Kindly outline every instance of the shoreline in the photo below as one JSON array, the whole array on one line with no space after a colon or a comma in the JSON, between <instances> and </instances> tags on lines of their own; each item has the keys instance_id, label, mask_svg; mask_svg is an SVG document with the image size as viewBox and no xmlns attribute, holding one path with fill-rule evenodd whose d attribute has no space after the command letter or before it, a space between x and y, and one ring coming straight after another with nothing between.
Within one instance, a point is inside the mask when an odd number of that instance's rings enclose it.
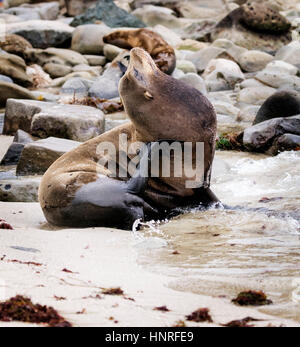
<instances>
[{"instance_id":1,"label":"shoreline","mask_svg":"<svg viewBox=\"0 0 300 347\"><path fill-rule=\"evenodd\" d=\"M137 253L133 246L136 241L132 233L120 230L99 228L87 229L69 229L53 230L46 224L38 203L6 203L0 202L1 217L14 226L15 230L1 230L0 258L7 255L1 262L0 278L2 283L0 293L6 293L2 301L18 294L29 296L33 302L51 306L58 310L61 315L75 326L128 327L170 327L175 325L177 321L185 320L185 316L200 308L206 307L210 309L214 324L185 322L187 326L216 326L249 316L263 320L254 325L261 326L300 326L294 321L263 314L255 308L243 308L235 306L227 299L222 299L169 289L167 284L172 281L173 277L152 273L136 263ZM101 294L101 288L111 288L120 287L126 296L113 296ZM18 322L6 323L0 321L0 326L29 326L32 324L22 324ZM39 263L41 266L7 262L10 260ZM152 309L166 305L171 312L160 312ZM102 299L94 298L98 293ZM64 268L71 272L63 272ZM58 298L66 298L60 302Z\"/></svg>"}]
</instances>

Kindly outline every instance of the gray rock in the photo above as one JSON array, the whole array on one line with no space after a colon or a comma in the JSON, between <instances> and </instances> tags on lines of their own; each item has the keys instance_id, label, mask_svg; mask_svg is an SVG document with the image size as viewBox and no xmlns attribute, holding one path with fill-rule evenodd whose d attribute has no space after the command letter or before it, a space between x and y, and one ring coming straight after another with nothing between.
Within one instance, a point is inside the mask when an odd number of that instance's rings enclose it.
<instances>
[{"instance_id":1,"label":"gray rock","mask_svg":"<svg viewBox=\"0 0 300 347\"><path fill-rule=\"evenodd\" d=\"M247 72L256 72L264 69L274 58L273 56L264 52L257 51L255 50L250 50L252 51L247 51L241 54L238 61L242 69Z\"/></svg>"},{"instance_id":2,"label":"gray rock","mask_svg":"<svg viewBox=\"0 0 300 347\"><path fill-rule=\"evenodd\" d=\"M72 38L72 44L71 46L72 50L76 51L82 54L92 54L99 55L103 53L103 45L104 47L103 37L111 31L109 27L104 24L86 24L88 25L83 25L76 28L73 33Z\"/></svg>"},{"instance_id":3,"label":"gray rock","mask_svg":"<svg viewBox=\"0 0 300 347\"><path fill-rule=\"evenodd\" d=\"M196 67L199 73L204 71L211 60L216 59L224 54L226 51L222 48L210 46L210 47L205 48L195 53L193 53L187 56L186 59L192 62Z\"/></svg>"},{"instance_id":4,"label":"gray rock","mask_svg":"<svg viewBox=\"0 0 300 347\"><path fill-rule=\"evenodd\" d=\"M274 141L274 142L272 146L268 151L268 153L272 155L276 155L281 152L286 151L295 150L299 150L300 148L300 136L292 134L284 134Z\"/></svg>"},{"instance_id":5,"label":"gray rock","mask_svg":"<svg viewBox=\"0 0 300 347\"><path fill-rule=\"evenodd\" d=\"M298 41L294 41L289 44L281 48L276 54L275 59L280 60L282 60L288 63L295 65L299 70L300 68L300 42Z\"/></svg>"},{"instance_id":6,"label":"gray rock","mask_svg":"<svg viewBox=\"0 0 300 347\"><path fill-rule=\"evenodd\" d=\"M76 27L80 25L87 24L92 24L98 21L102 21L110 27L133 27L138 28L145 27L144 23L131 14L120 8L116 6L112 0L99 0L95 7L89 8L85 13L74 18L74 19L71 23L72 26Z\"/></svg>"},{"instance_id":7,"label":"gray rock","mask_svg":"<svg viewBox=\"0 0 300 347\"><path fill-rule=\"evenodd\" d=\"M207 95L207 91L205 83L202 77L198 75L195 73L189 73L179 78L180 80L193 87L199 90L202 94Z\"/></svg>"},{"instance_id":8,"label":"gray rock","mask_svg":"<svg viewBox=\"0 0 300 347\"><path fill-rule=\"evenodd\" d=\"M87 97L89 93L89 89L90 89L92 85L91 81L80 78L72 78L67 81L63 86L60 92L60 94L63 98L67 97L72 98L75 96L75 98L82 98Z\"/></svg>"},{"instance_id":9,"label":"gray rock","mask_svg":"<svg viewBox=\"0 0 300 347\"><path fill-rule=\"evenodd\" d=\"M291 134L299 136L300 134L300 114L292 117L286 118L278 118L269 120L255 125L245 130L243 136L243 143L246 148L254 151L263 152L269 149L273 144L275 140L285 134Z\"/></svg>"},{"instance_id":10,"label":"gray rock","mask_svg":"<svg viewBox=\"0 0 300 347\"><path fill-rule=\"evenodd\" d=\"M91 107L75 105L62 105L51 103L36 101L18 100L10 99L7 103L4 128L4 134L15 134L19 128L33 135L41 138L54 137L58 137L83 142L95 137L103 133L105 120L103 112Z\"/></svg>"},{"instance_id":11,"label":"gray rock","mask_svg":"<svg viewBox=\"0 0 300 347\"><path fill-rule=\"evenodd\" d=\"M1 107L5 107L7 100L11 98L18 99L35 99L35 95L26 89L17 85L17 84L5 82L0 81L0 105Z\"/></svg>"},{"instance_id":12,"label":"gray rock","mask_svg":"<svg viewBox=\"0 0 300 347\"><path fill-rule=\"evenodd\" d=\"M195 66L191 61L185 60L177 60L177 63L176 68L183 71L183 72L187 74L188 73L197 73L197 70Z\"/></svg>"},{"instance_id":13,"label":"gray rock","mask_svg":"<svg viewBox=\"0 0 300 347\"><path fill-rule=\"evenodd\" d=\"M70 26L59 21L34 20L17 23L13 23L6 25L6 29L8 33L12 34L16 34L21 36L31 43L33 47L38 48L44 49L50 47L68 47L71 41L72 35L74 28L70 27Z\"/></svg>"},{"instance_id":14,"label":"gray rock","mask_svg":"<svg viewBox=\"0 0 300 347\"><path fill-rule=\"evenodd\" d=\"M255 86L251 87L248 87L243 89L238 92L237 99L238 102L253 105L262 105L265 101L268 98L276 92L276 90L277 89L266 86Z\"/></svg>"},{"instance_id":15,"label":"gray rock","mask_svg":"<svg viewBox=\"0 0 300 347\"><path fill-rule=\"evenodd\" d=\"M12 179L4 180L0 180L0 201L9 202L38 202L38 191L41 180L41 177L28 177L24 178Z\"/></svg>"},{"instance_id":16,"label":"gray rock","mask_svg":"<svg viewBox=\"0 0 300 347\"><path fill-rule=\"evenodd\" d=\"M5 11L5 13L6 13L17 16L24 21L27 20L37 20L35 19L42 20L56 20L59 14L59 6L58 2L53 1L53 2L42 3L33 5L29 4L24 4L18 7L12 7Z\"/></svg>"},{"instance_id":17,"label":"gray rock","mask_svg":"<svg viewBox=\"0 0 300 347\"><path fill-rule=\"evenodd\" d=\"M124 50L116 46L109 44L105 44L103 48L103 53L107 60L112 61Z\"/></svg>"},{"instance_id":18,"label":"gray rock","mask_svg":"<svg viewBox=\"0 0 300 347\"><path fill-rule=\"evenodd\" d=\"M274 88L279 88L300 91L300 78L296 76L293 76L289 74L277 72L271 72L266 69L256 74L256 79L257 79L265 84Z\"/></svg>"},{"instance_id":19,"label":"gray rock","mask_svg":"<svg viewBox=\"0 0 300 347\"><path fill-rule=\"evenodd\" d=\"M13 80L9 77L4 75L0 75L0 81L8 83L13 83Z\"/></svg>"},{"instance_id":20,"label":"gray rock","mask_svg":"<svg viewBox=\"0 0 300 347\"><path fill-rule=\"evenodd\" d=\"M262 123L263 122L275 118L284 118L289 117L300 114L300 94L296 92L292 91L281 91L274 93L268 98L265 101L259 110L255 119L254 124Z\"/></svg>"},{"instance_id":21,"label":"gray rock","mask_svg":"<svg viewBox=\"0 0 300 347\"><path fill-rule=\"evenodd\" d=\"M44 174L51 165L61 156L71 150L77 147L80 143L79 142L67 140L59 138L50 137L43 140L40 140L33 143L27 144L24 148L20 159L17 168L17 176L40 175Z\"/></svg>"},{"instance_id":22,"label":"gray rock","mask_svg":"<svg viewBox=\"0 0 300 347\"><path fill-rule=\"evenodd\" d=\"M17 165L24 147L27 143L31 143L34 142L33 138L28 134L22 130L18 130L14 138L13 142L8 149L6 153L1 162L1 165L6 166L13 165Z\"/></svg>"}]
</instances>

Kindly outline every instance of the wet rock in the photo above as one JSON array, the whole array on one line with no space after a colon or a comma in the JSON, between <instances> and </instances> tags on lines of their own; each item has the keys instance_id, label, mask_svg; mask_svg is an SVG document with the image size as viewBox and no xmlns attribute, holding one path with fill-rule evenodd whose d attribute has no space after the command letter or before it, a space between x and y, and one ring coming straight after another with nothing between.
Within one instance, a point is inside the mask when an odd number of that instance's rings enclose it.
<instances>
[{"instance_id":1,"label":"wet rock","mask_svg":"<svg viewBox=\"0 0 300 347\"><path fill-rule=\"evenodd\" d=\"M253 50L251 51L247 51L239 56L239 64L244 71L249 72L256 72L264 69L274 58L273 56L264 52L256 51L257 50Z\"/></svg>"},{"instance_id":2,"label":"wet rock","mask_svg":"<svg viewBox=\"0 0 300 347\"><path fill-rule=\"evenodd\" d=\"M59 138L50 137L43 140L40 140L30 144L27 144L24 148L20 159L17 168L17 176L40 175L44 174L51 165L55 161L61 156L71 150L75 148L80 144L79 142L67 140Z\"/></svg>"},{"instance_id":3,"label":"wet rock","mask_svg":"<svg viewBox=\"0 0 300 347\"><path fill-rule=\"evenodd\" d=\"M72 17L79 15L85 12L87 9L96 4L97 0L84 0L86 1L78 0L65 0L65 2L67 9L67 14Z\"/></svg>"},{"instance_id":4,"label":"wet rock","mask_svg":"<svg viewBox=\"0 0 300 347\"><path fill-rule=\"evenodd\" d=\"M44 49L48 47L69 47L74 29L70 26L59 21L37 20L33 20L17 23L12 23L7 25L6 28L7 32L11 34L16 34L21 36L31 43L33 47L38 48Z\"/></svg>"},{"instance_id":5,"label":"wet rock","mask_svg":"<svg viewBox=\"0 0 300 347\"><path fill-rule=\"evenodd\" d=\"M28 4L24 4L20 6L16 7L12 7L7 10L5 10L5 13L18 16L20 18L25 21L26 20L56 20L59 14L59 6L58 2L54 1L53 2L34 4L35 5Z\"/></svg>"},{"instance_id":6,"label":"wet rock","mask_svg":"<svg viewBox=\"0 0 300 347\"><path fill-rule=\"evenodd\" d=\"M272 155L276 155L281 152L283 151L296 150L300 150L300 136L299 136L292 134L284 134L274 141L273 145L272 146L268 151L268 153Z\"/></svg>"},{"instance_id":7,"label":"wet rock","mask_svg":"<svg viewBox=\"0 0 300 347\"><path fill-rule=\"evenodd\" d=\"M275 90L277 89L266 86L256 86L252 87L248 87L243 89L238 92L237 99L238 102L243 103L254 105L262 105L268 97L269 97L277 91Z\"/></svg>"},{"instance_id":8,"label":"wet rock","mask_svg":"<svg viewBox=\"0 0 300 347\"><path fill-rule=\"evenodd\" d=\"M76 51L82 54L93 54L98 55L103 54L103 45L104 47L103 37L111 31L109 27L104 24L88 24L77 27L73 33L72 40L72 47L71 45L72 50Z\"/></svg>"},{"instance_id":9,"label":"wet rock","mask_svg":"<svg viewBox=\"0 0 300 347\"><path fill-rule=\"evenodd\" d=\"M33 138L27 133L21 130L18 130L14 138L13 142L8 149L6 153L1 162L1 165L7 166L12 165L17 165L24 147L27 143L31 143L34 142Z\"/></svg>"},{"instance_id":10,"label":"wet rock","mask_svg":"<svg viewBox=\"0 0 300 347\"><path fill-rule=\"evenodd\" d=\"M300 94L296 92L292 91L280 91L271 95L263 104L257 114L254 124L257 124L274 118L289 117L300 114Z\"/></svg>"},{"instance_id":11,"label":"wet rock","mask_svg":"<svg viewBox=\"0 0 300 347\"><path fill-rule=\"evenodd\" d=\"M195 73L188 73L178 79L193 87L199 90L202 94L207 95L207 91L206 87L205 82L202 77L198 75Z\"/></svg>"},{"instance_id":12,"label":"wet rock","mask_svg":"<svg viewBox=\"0 0 300 347\"><path fill-rule=\"evenodd\" d=\"M28 178L24 178L5 180L0 180L0 201L9 202L38 202L38 191L41 180L41 177L36 177L34 178L30 177Z\"/></svg>"},{"instance_id":13,"label":"wet rock","mask_svg":"<svg viewBox=\"0 0 300 347\"><path fill-rule=\"evenodd\" d=\"M225 38L229 39L238 45L248 49L261 50L267 52L274 52L285 44L291 41L291 36L290 32L291 24L277 11L273 9L266 3L247 2L247 3L234 10L230 13L222 20L218 24L212 34L212 39Z\"/></svg>"},{"instance_id":14,"label":"wet rock","mask_svg":"<svg viewBox=\"0 0 300 347\"><path fill-rule=\"evenodd\" d=\"M72 26L76 27L80 25L87 24L93 24L98 21L102 21L110 27L133 27L138 28L145 27L144 23L131 14L120 8L111 0L99 0L95 7L89 8L85 13L74 18L74 19L71 23Z\"/></svg>"},{"instance_id":15,"label":"wet rock","mask_svg":"<svg viewBox=\"0 0 300 347\"><path fill-rule=\"evenodd\" d=\"M96 109L91 107L75 105L62 105L51 103L36 101L18 100L10 99L7 103L6 111L5 115L4 134L15 134L19 128L33 135L41 138L54 137L64 138L83 142L95 137L103 133L105 120L102 111Z\"/></svg>"},{"instance_id":16,"label":"wet rock","mask_svg":"<svg viewBox=\"0 0 300 347\"><path fill-rule=\"evenodd\" d=\"M105 56L91 55L84 55L85 59L87 60L89 65L92 66L104 66L106 64L106 60L107 61Z\"/></svg>"},{"instance_id":17,"label":"wet rock","mask_svg":"<svg viewBox=\"0 0 300 347\"><path fill-rule=\"evenodd\" d=\"M0 73L9 77L16 83L26 87L32 86L32 82L28 75L26 73L26 65L24 61L21 57L11 54L10 54L3 51L1 52L0 53Z\"/></svg>"},{"instance_id":18,"label":"wet rock","mask_svg":"<svg viewBox=\"0 0 300 347\"><path fill-rule=\"evenodd\" d=\"M12 54L17 55L23 58L25 57L25 53L27 49L31 49L32 45L26 40L22 37L18 35L11 34L7 34L6 36L5 34L5 40L0 40L0 48L8 53Z\"/></svg>"},{"instance_id":19,"label":"wet rock","mask_svg":"<svg viewBox=\"0 0 300 347\"><path fill-rule=\"evenodd\" d=\"M35 99L35 96L31 92L26 89L15 84L10 82L6 82L0 81L0 105L1 107L5 107L7 100L11 98L18 99Z\"/></svg>"},{"instance_id":20,"label":"wet rock","mask_svg":"<svg viewBox=\"0 0 300 347\"><path fill-rule=\"evenodd\" d=\"M289 44L281 48L276 54L275 59L280 60L282 60L288 63L295 65L299 70L300 68L300 42L298 41L294 41Z\"/></svg>"},{"instance_id":21,"label":"wet rock","mask_svg":"<svg viewBox=\"0 0 300 347\"><path fill-rule=\"evenodd\" d=\"M239 67L235 62L225 59L212 59L209 63L204 72L203 76L205 80L208 91L213 91L228 90L233 89L236 84L244 80L245 78Z\"/></svg>"},{"instance_id":22,"label":"wet rock","mask_svg":"<svg viewBox=\"0 0 300 347\"><path fill-rule=\"evenodd\" d=\"M278 118L269 120L252 126L244 131L243 138L243 143L246 148L253 151L264 152L268 150L274 143L278 138L285 134L300 135L300 114L295 116L286 118Z\"/></svg>"}]
</instances>

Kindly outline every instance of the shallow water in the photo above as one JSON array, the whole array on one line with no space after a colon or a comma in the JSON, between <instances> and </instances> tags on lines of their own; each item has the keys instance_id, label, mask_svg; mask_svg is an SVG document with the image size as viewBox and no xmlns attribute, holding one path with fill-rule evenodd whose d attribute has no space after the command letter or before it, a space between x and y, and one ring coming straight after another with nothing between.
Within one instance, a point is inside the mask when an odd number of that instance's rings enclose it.
<instances>
[{"instance_id":1,"label":"shallow water","mask_svg":"<svg viewBox=\"0 0 300 347\"><path fill-rule=\"evenodd\" d=\"M252 155L248 153L218 152L212 188L224 204L233 207L228 209L212 209L208 211L191 211L169 222L149 227L145 226L140 235L136 237L136 246L139 262L149 270L170 275L175 278L170 285L173 289L215 296L230 300L243 290L264 290L275 304L260 309L265 312L300 321L300 208L299 204L300 194L300 152L286 152L274 157L267 157L263 155ZM234 208L238 205L245 207L241 209Z\"/></svg>"}]
</instances>

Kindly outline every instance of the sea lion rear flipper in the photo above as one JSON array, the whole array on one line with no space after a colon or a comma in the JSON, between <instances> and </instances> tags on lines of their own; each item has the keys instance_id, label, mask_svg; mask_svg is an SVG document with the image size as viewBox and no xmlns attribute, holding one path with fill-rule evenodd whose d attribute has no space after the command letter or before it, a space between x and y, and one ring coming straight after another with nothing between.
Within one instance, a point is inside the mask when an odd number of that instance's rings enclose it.
<instances>
[{"instance_id":1,"label":"sea lion rear flipper","mask_svg":"<svg viewBox=\"0 0 300 347\"><path fill-rule=\"evenodd\" d=\"M196 189L195 192L197 198L202 205L207 206L214 205L212 204L220 203L220 201L210 188L206 188L203 187Z\"/></svg>"}]
</instances>

